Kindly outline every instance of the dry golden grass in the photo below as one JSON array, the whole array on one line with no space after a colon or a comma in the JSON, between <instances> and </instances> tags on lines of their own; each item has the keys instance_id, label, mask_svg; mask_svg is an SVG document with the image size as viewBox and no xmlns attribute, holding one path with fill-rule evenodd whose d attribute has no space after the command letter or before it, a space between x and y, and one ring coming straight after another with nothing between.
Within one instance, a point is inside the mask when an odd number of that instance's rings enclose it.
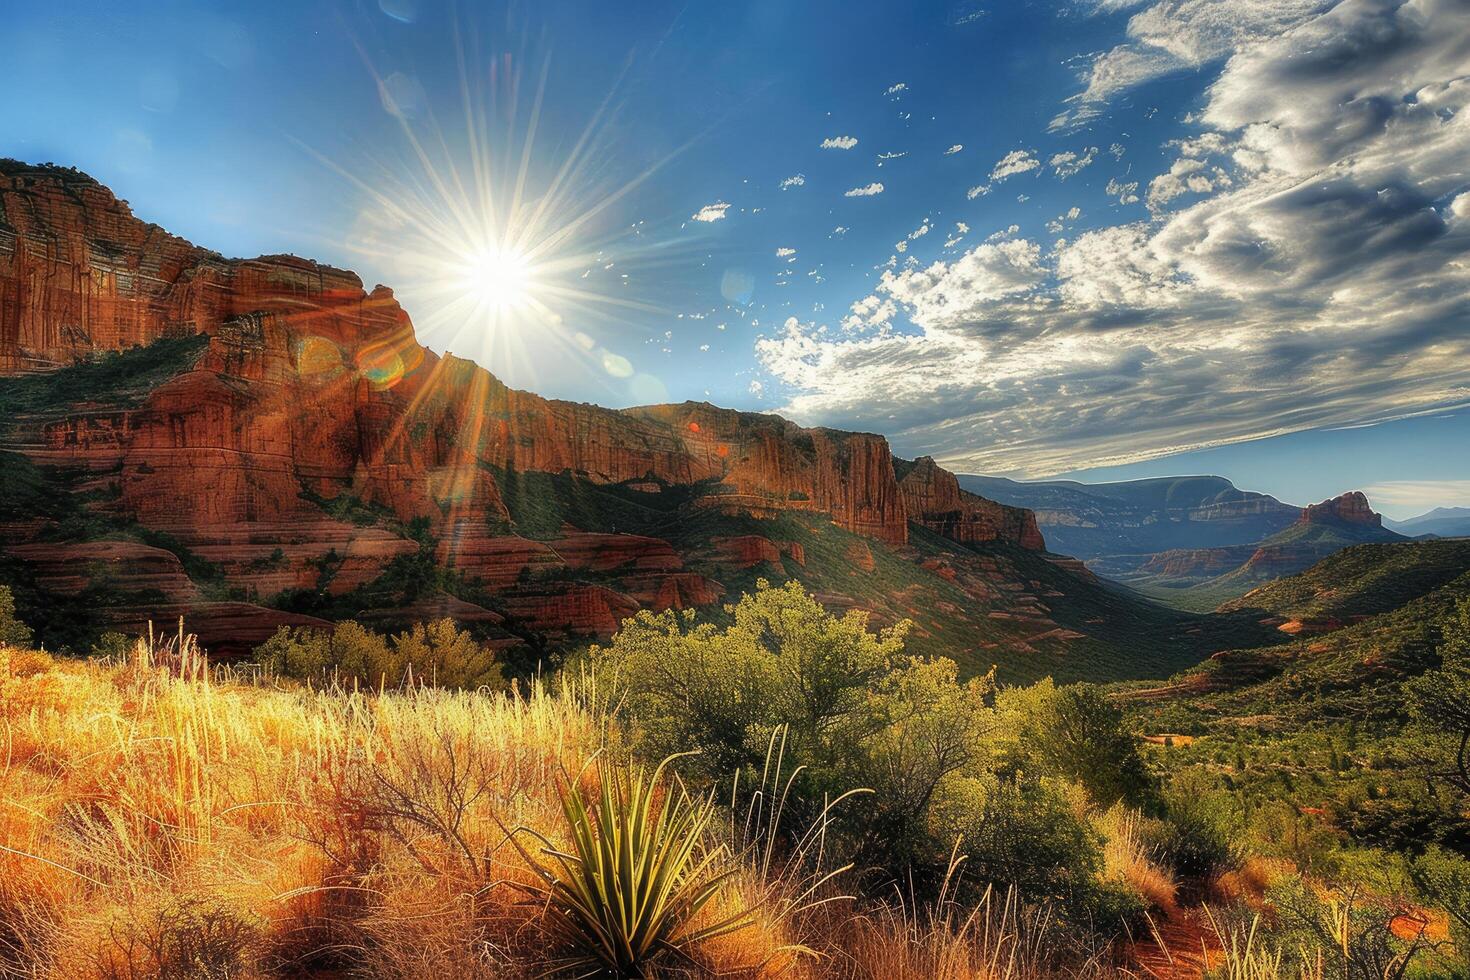
<instances>
[{"instance_id":1,"label":"dry golden grass","mask_svg":"<svg viewBox=\"0 0 1470 980\"><path fill-rule=\"evenodd\" d=\"M535 688L522 696L421 689L381 694L276 687L220 681L187 642L150 652L144 644L125 666L57 660L29 652L0 651L0 974L59 978L247 977L343 970L399 978L508 977L539 974L551 957L540 911L520 887L534 881L506 831L529 826L559 845L564 839L557 775L578 772L605 745L609 729L573 692ZM756 977L799 958L786 932L794 918L769 903L754 925L700 952L713 971ZM763 878L745 868L705 913L719 917L765 895Z\"/></svg>"},{"instance_id":2,"label":"dry golden grass","mask_svg":"<svg viewBox=\"0 0 1470 980\"><path fill-rule=\"evenodd\" d=\"M536 878L506 834L528 826L561 848L566 842L557 776L572 773L596 781L595 753L616 750L616 727L601 713L595 691L572 687L507 694L418 689L384 693L281 687L209 669L188 641L151 649L144 643L127 664L89 663L0 648L0 975L55 980L364 976L418 980L537 977L561 957L543 909L526 897ZM802 841L778 843L772 828L782 777L776 772L756 796L761 812L732 818L727 839L740 865L701 915L714 922L753 909L755 924L704 943L675 965L680 973L741 977L943 978L989 980L1104 974L1090 965L1054 974L1043 917L999 895L968 911L947 900L924 910L901 905L860 912L841 895L841 881L803 856L822 853L821 823ZM1157 872L1136 844L1119 844L1118 873L1162 905L1173 892L1143 879Z\"/></svg>"},{"instance_id":3,"label":"dry golden grass","mask_svg":"<svg viewBox=\"0 0 1470 980\"><path fill-rule=\"evenodd\" d=\"M1153 909L1169 915L1178 911L1177 899L1178 885L1173 873L1160 858L1149 843L1145 825L1147 819L1135 811L1116 806L1096 820L1106 839L1103 851L1105 878L1121 883L1138 895Z\"/></svg>"}]
</instances>

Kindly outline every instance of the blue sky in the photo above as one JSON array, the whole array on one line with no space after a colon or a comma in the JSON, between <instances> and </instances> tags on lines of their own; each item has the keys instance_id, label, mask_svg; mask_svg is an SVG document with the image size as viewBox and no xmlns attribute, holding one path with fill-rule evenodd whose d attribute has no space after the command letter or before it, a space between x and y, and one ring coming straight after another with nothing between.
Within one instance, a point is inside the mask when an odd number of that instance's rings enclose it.
<instances>
[{"instance_id":1,"label":"blue sky","mask_svg":"<svg viewBox=\"0 0 1470 980\"><path fill-rule=\"evenodd\" d=\"M232 256L291 250L394 286L430 346L476 358L510 383L560 397L619 405L690 398L888 434L900 454L930 453L960 471L1089 478L1214 471L1297 503L1367 486L1390 515L1470 500L1470 369L1470 178L1466 174L1470 12L1449 0L1086 0L908 3L822 2L452 5L416 0L347 3L53 3L10 11L0 81L13 96L0 105L0 154L77 165L110 185L144 218ZM487 140L499 201L524 169L526 209L549 202L534 234L557 243L534 273L534 308L492 314L463 300L460 266L435 253L465 200L435 191L431 177L468 171L473 133ZM421 207L435 223L403 218Z\"/></svg>"}]
</instances>

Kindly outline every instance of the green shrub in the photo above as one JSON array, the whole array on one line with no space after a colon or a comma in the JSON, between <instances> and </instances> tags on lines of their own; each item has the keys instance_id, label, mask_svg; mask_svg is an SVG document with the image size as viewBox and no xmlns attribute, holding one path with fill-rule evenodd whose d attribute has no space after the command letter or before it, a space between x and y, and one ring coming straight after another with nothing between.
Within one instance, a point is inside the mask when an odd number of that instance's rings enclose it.
<instances>
[{"instance_id":1,"label":"green shrub","mask_svg":"<svg viewBox=\"0 0 1470 980\"><path fill-rule=\"evenodd\" d=\"M350 621L340 623L332 630L280 627L274 635L254 650L255 660L277 675L323 683L357 684L373 687L393 687L411 682L458 688L497 687L503 683L493 653L483 648L469 633L457 629L452 620L444 619L416 627L390 638Z\"/></svg>"},{"instance_id":2,"label":"green shrub","mask_svg":"<svg viewBox=\"0 0 1470 980\"><path fill-rule=\"evenodd\" d=\"M133 648L135 639L115 631L105 631L91 647L89 654L92 658L106 659L113 662L120 663L126 662Z\"/></svg>"},{"instance_id":3,"label":"green shrub","mask_svg":"<svg viewBox=\"0 0 1470 980\"><path fill-rule=\"evenodd\" d=\"M993 678L987 676L960 683L954 662L913 658L902 649L907 623L875 634L861 612L831 616L795 581L775 588L764 583L728 608L729 625L697 624L692 613L640 613L606 645L587 654L601 682L612 684L611 700L622 703L636 751L651 759L694 748L702 752L689 768L711 784L740 772L743 785L760 785L773 735L782 733L780 767L793 775L781 798L788 827L806 829L823 812L826 802L854 789L870 790L828 817L828 847L838 863L851 861L869 875L869 887L881 893L892 883L923 901L940 893L957 843L963 863L961 900L975 900L988 884L1019 885L1028 899L1056 902L1074 924L1130 916L1137 901L1097 883L1102 843L1069 796L1069 782L1044 778L1045 767L996 775L998 750Z\"/></svg>"},{"instance_id":4,"label":"green shrub","mask_svg":"<svg viewBox=\"0 0 1470 980\"><path fill-rule=\"evenodd\" d=\"M1215 788L1204 774L1197 771L1188 771L1178 775L1167 784L1162 793L1163 806L1175 833L1167 844L1166 853L1176 872L1188 877L1204 877L1238 864L1236 848L1232 841L1232 828L1235 823L1234 807L1229 795Z\"/></svg>"},{"instance_id":5,"label":"green shrub","mask_svg":"<svg viewBox=\"0 0 1470 980\"><path fill-rule=\"evenodd\" d=\"M1035 771L1081 784L1097 806L1104 809L1120 801L1150 809L1157 804L1157 789L1139 753L1137 738L1125 727L1123 714L1095 685L1084 684L1056 687L1049 679L1027 688L1011 688L1002 693L997 702L1002 729L1009 739L1007 764L1016 771Z\"/></svg>"},{"instance_id":6,"label":"green shrub","mask_svg":"<svg viewBox=\"0 0 1470 980\"><path fill-rule=\"evenodd\" d=\"M0 585L0 645L23 647L28 645L32 639L32 630L17 618L14 596L9 586Z\"/></svg>"},{"instance_id":7,"label":"green shrub","mask_svg":"<svg viewBox=\"0 0 1470 980\"><path fill-rule=\"evenodd\" d=\"M469 633L458 629L452 620L446 618L427 624L415 624L411 630L395 635L392 640L394 655L405 668L412 667L418 679L437 686L467 689L486 687L499 690L504 683L500 667L492 655Z\"/></svg>"}]
</instances>

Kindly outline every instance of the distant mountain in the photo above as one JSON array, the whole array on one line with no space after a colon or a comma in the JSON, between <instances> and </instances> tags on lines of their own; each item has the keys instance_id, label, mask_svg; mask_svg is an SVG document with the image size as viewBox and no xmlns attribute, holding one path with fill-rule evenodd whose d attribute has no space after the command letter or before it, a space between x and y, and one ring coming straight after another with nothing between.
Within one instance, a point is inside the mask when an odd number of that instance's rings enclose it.
<instances>
[{"instance_id":1,"label":"distant mountain","mask_svg":"<svg viewBox=\"0 0 1470 980\"><path fill-rule=\"evenodd\" d=\"M1366 544L1342 549L1299 574L1277 579L1223 605L1227 611L1262 610L1287 619L1320 625L1351 622L1389 611L1440 588L1470 570L1470 540L1424 540Z\"/></svg>"},{"instance_id":2,"label":"distant mountain","mask_svg":"<svg viewBox=\"0 0 1470 980\"><path fill-rule=\"evenodd\" d=\"M1356 544L1405 540L1404 536L1384 527L1381 516L1373 511L1365 495L1355 491L1303 508L1290 508L1295 517L1290 524L1252 544L1237 544L1200 548L1176 548L1154 553L1101 555L1087 563L1092 570L1129 585L1154 597L1191 609L1204 610L1235 597L1267 581L1300 572L1333 553ZM1276 509L1271 516L1278 520L1282 512Z\"/></svg>"},{"instance_id":3,"label":"distant mountain","mask_svg":"<svg viewBox=\"0 0 1470 980\"><path fill-rule=\"evenodd\" d=\"M977 475L958 476L962 488L998 502L1032 510L1051 550L1089 560L1118 555L1143 556L1179 549L1198 549L1254 544L1295 524L1302 510L1266 494L1240 490L1230 480L1216 476L1192 476L1094 484L1066 481L1023 482Z\"/></svg>"},{"instance_id":4,"label":"distant mountain","mask_svg":"<svg viewBox=\"0 0 1470 980\"><path fill-rule=\"evenodd\" d=\"M1438 507L1426 513L1403 521L1384 520L1384 525L1393 530L1412 537L1431 535L1442 537L1457 537L1470 536L1470 507Z\"/></svg>"},{"instance_id":5,"label":"distant mountain","mask_svg":"<svg viewBox=\"0 0 1470 980\"><path fill-rule=\"evenodd\" d=\"M1433 665L1440 624L1460 601L1470 598L1470 541L1403 541L1356 545L1341 550L1301 572L1274 581L1225 604L1221 610L1259 616L1261 625L1274 626L1285 642L1216 654L1211 660L1185 673L1170 687L1134 691L1134 695L1151 699L1167 692L1166 703L1192 692L1236 690L1255 692L1237 700L1253 713L1267 704L1272 712L1290 706L1319 714L1329 700L1355 701L1355 712L1334 711L1340 716L1361 712L1360 689L1411 676Z\"/></svg>"}]
</instances>

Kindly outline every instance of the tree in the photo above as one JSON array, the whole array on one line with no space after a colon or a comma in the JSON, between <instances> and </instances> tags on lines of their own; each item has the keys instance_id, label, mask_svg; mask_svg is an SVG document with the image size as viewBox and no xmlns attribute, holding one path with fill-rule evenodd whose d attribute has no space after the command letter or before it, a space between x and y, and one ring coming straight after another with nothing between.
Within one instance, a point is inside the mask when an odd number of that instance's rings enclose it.
<instances>
[{"instance_id":1,"label":"tree","mask_svg":"<svg viewBox=\"0 0 1470 980\"><path fill-rule=\"evenodd\" d=\"M829 800L855 788L872 791L838 814L839 829L854 860L899 875L941 875L954 840L935 837L928 820L945 783L983 763L991 712L985 701L994 688L989 676L959 683L957 665L948 660L919 661L902 652L907 622L877 633L868 630L866 613L851 611L839 618L828 613L795 581L773 589L765 581L727 610L733 622L725 627L696 623L692 612L639 613L606 646L589 652L600 674L624 696L639 750L651 760L696 747L702 752L696 764L707 780L723 780L739 772L758 782L774 737L780 742L783 775L800 773L784 803L792 826L803 830Z\"/></svg>"},{"instance_id":2,"label":"tree","mask_svg":"<svg viewBox=\"0 0 1470 980\"><path fill-rule=\"evenodd\" d=\"M21 647L26 646L32 641L32 631L28 626L17 618L14 596L9 586L0 585L0 646L10 646Z\"/></svg>"},{"instance_id":3,"label":"tree","mask_svg":"<svg viewBox=\"0 0 1470 980\"><path fill-rule=\"evenodd\" d=\"M794 581L774 589L762 580L755 591L727 609L734 622L723 630L710 623L696 624L693 611L642 612L626 623L607 648L593 647L589 655L602 672L628 692L650 759L697 747L705 752L701 762L709 775L719 777L761 766L774 731L784 727L789 756L827 770L875 723L868 710L873 691L901 656L907 622L878 634L868 632L866 614L855 610L840 618L830 615Z\"/></svg>"},{"instance_id":4,"label":"tree","mask_svg":"<svg viewBox=\"0 0 1470 980\"><path fill-rule=\"evenodd\" d=\"M447 617L426 625L421 623L389 639L350 620L339 624L332 631L282 627L255 651L256 660L279 675L319 682L395 687L409 681L453 688L501 687L504 680L492 653L484 649L469 633L458 629Z\"/></svg>"},{"instance_id":5,"label":"tree","mask_svg":"<svg viewBox=\"0 0 1470 980\"><path fill-rule=\"evenodd\" d=\"M459 630L452 619L444 618L427 625L419 623L410 630L394 636L392 640L393 650L398 666L405 671L411 668L416 680L444 687L471 689L486 687L499 690L504 684L501 670L492 653L486 650L466 631Z\"/></svg>"},{"instance_id":6,"label":"tree","mask_svg":"<svg viewBox=\"0 0 1470 980\"><path fill-rule=\"evenodd\" d=\"M1421 724L1442 741L1449 761L1438 775L1463 792L1470 793L1470 597L1461 601L1441 627L1439 648L1441 666L1407 683L1407 689L1411 713Z\"/></svg>"},{"instance_id":7,"label":"tree","mask_svg":"<svg viewBox=\"0 0 1470 980\"><path fill-rule=\"evenodd\" d=\"M1126 728L1122 712L1094 685L1082 684L1057 687L1048 679L1030 688L1005 691L996 705L1002 717L1002 729L1010 735L1009 762L1012 767L1058 777L1082 784L1095 804L1104 809L1121 800L1136 806L1154 804L1157 790L1139 753L1136 737Z\"/></svg>"}]
</instances>

